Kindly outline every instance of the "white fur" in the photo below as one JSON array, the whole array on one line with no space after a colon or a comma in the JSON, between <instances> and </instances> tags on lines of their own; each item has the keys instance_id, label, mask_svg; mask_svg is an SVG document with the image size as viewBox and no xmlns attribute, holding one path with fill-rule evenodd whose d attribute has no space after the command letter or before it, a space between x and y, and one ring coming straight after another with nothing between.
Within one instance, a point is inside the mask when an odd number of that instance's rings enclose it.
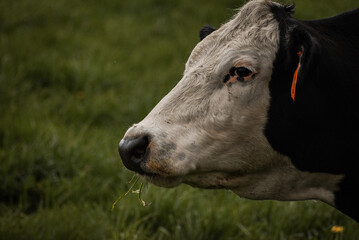
<instances>
[{"instance_id":1,"label":"white fur","mask_svg":"<svg viewBox=\"0 0 359 240\"><path fill-rule=\"evenodd\" d=\"M146 179L160 186L171 187L184 183L205 188L224 188L231 189L240 196L255 199L299 200L308 199L318 199L334 205L334 197L333 192L340 177L327 174L304 173L295 168L287 157L281 155L274 151L263 134L263 130L266 123L270 97L268 85L271 77L273 62L279 46L279 34L278 23L273 16L267 1L257 0L248 3L227 23L198 43L192 52L187 62L183 77L179 82L148 115L145 119L128 130L125 137L133 135L149 134L152 138L150 159L141 166L147 173L156 174ZM247 67L257 74L254 78L245 83L236 82L228 86L221 81L231 67L238 64Z\"/></svg>"}]
</instances>

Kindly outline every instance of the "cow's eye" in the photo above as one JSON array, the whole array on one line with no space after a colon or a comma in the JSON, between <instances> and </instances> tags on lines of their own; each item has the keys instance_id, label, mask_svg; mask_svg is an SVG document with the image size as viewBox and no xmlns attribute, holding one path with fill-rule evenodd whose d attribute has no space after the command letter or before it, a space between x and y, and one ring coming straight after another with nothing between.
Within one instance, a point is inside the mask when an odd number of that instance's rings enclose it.
<instances>
[{"instance_id":1,"label":"cow's eye","mask_svg":"<svg viewBox=\"0 0 359 240\"><path fill-rule=\"evenodd\" d=\"M252 71L245 67L238 67L237 69L236 67L235 73L240 77L246 77L250 75L251 73L252 75Z\"/></svg>"},{"instance_id":2,"label":"cow's eye","mask_svg":"<svg viewBox=\"0 0 359 240\"><path fill-rule=\"evenodd\" d=\"M235 80L242 82L250 80L255 74L249 69L245 67L237 67L233 66L229 71L229 73L225 75L224 80L223 78L223 83L229 82L233 82Z\"/></svg>"}]
</instances>

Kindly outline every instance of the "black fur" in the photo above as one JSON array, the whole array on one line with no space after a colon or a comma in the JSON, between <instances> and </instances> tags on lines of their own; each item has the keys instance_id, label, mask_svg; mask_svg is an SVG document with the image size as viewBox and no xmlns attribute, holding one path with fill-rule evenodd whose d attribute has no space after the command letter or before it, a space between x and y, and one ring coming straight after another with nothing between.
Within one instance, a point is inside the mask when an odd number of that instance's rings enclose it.
<instances>
[{"instance_id":1,"label":"black fur","mask_svg":"<svg viewBox=\"0 0 359 240\"><path fill-rule=\"evenodd\" d=\"M233 67L230 68L229 72L230 76L234 77L235 75L236 70L237 68L233 66Z\"/></svg>"},{"instance_id":2,"label":"black fur","mask_svg":"<svg viewBox=\"0 0 359 240\"><path fill-rule=\"evenodd\" d=\"M226 74L223 80L223 83L225 83L230 79L230 75L228 74Z\"/></svg>"},{"instance_id":3,"label":"black fur","mask_svg":"<svg viewBox=\"0 0 359 240\"><path fill-rule=\"evenodd\" d=\"M270 86L271 100L265 134L273 148L285 155L290 157L294 165L303 171L332 173L345 175L344 179L340 184L340 188L335 194L335 203L338 209L359 222L358 194L359 190L359 169L355 167L359 159L359 149L358 145L359 129L359 26L359 9L326 19L310 21L302 21L292 18L293 8L273 6L272 11L279 23L281 40L274 64ZM291 99L290 92L293 76L299 60L297 52L303 50L297 85L295 102Z\"/></svg>"},{"instance_id":4,"label":"black fur","mask_svg":"<svg viewBox=\"0 0 359 240\"><path fill-rule=\"evenodd\" d=\"M201 41L207 36L212 33L212 32L216 30L215 28L209 25L207 25L203 26L200 30L199 35Z\"/></svg>"}]
</instances>

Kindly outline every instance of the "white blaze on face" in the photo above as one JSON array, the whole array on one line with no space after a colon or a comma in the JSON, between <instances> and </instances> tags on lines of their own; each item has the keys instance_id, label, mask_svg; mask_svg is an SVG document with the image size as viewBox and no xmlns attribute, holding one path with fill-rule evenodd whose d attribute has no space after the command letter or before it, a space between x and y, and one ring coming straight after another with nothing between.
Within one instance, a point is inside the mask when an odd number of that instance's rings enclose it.
<instances>
[{"instance_id":1,"label":"white blaze on face","mask_svg":"<svg viewBox=\"0 0 359 240\"><path fill-rule=\"evenodd\" d=\"M192 52L187 62L183 77L179 82L160 102L148 115L145 119L128 130L126 137L144 134L150 135L150 158L141 166L144 171L153 175L146 178L157 185L170 187L183 183L206 188L225 188L232 189L240 195L246 197L259 199L272 197L269 188L276 186L279 180L272 176L277 176L281 170L290 175L297 170L291 166L289 159L275 152L265 138L263 131L266 121L270 98L269 87L273 64L279 45L279 29L278 22L270 11L270 5L265 1L253 1L248 3L228 22L199 42ZM230 81L223 84L223 79L233 66L238 67L245 67L254 73L252 77L243 81ZM262 174L267 178L264 184Z\"/></svg>"},{"instance_id":2,"label":"white blaze on face","mask_svg":"<svg viewBox=\"0 0 359 240\"><path fill-rule=\"evenodd\" d=\"M250 172L270 164L274 154L263 134L267 111L269 104L269 94L268 85L271 76L273 63L279 44L279 34L278 23L270 11L269 5L262 1L253 1L244 6L233 19L205 38L194 48L187 62L183 77L170 93L164 97L145 119L127 131L127 135L145 133L151 135L151 153L150 160L143 166L145 171L165 176L175 176L186 182L186 175L214 172L221 173ZM227 83L223 83L223 78L233 66L240 67L245 67L253 72L254 76L246 81L234 81ZM200 183L205 187L217 187L215 182Z\"/></svg>"}]
</instances>

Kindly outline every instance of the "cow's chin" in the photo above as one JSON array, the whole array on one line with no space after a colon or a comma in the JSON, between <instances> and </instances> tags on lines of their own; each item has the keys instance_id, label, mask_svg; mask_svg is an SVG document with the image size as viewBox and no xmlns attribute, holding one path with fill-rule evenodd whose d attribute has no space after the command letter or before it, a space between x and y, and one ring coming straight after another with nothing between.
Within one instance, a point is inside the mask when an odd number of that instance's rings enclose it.
<instances>
[{"instance_id":1,"label":"cow's chin","mask_svg":"<svg viewBox=\"0 0 359 240\"><path fill-rule=\"evenodd\" d=\"M160 187L171 188L175 187L181 184L182 182L182 177L176 176L163 176L159 174L140 174L141 177L145 180L151 183Z\"/></svg>"},{"instance_id":2,"label":"cow's chin","mask_svg":"<svg viewBox=\"0 0 359 240\"><path fill-rule=\"evenodd\" d=\"M172 188L177 186L183 183L194 187L208 189L231 189L236 187L241 176L238 172L220 172L213 171L209 172L204 172L192 173L187 175L177 176L170 176L166 175L166 176L158 174L140 174L143 179L155 185L162 187L168 188Z\"/></svg>"}]
</instances>

